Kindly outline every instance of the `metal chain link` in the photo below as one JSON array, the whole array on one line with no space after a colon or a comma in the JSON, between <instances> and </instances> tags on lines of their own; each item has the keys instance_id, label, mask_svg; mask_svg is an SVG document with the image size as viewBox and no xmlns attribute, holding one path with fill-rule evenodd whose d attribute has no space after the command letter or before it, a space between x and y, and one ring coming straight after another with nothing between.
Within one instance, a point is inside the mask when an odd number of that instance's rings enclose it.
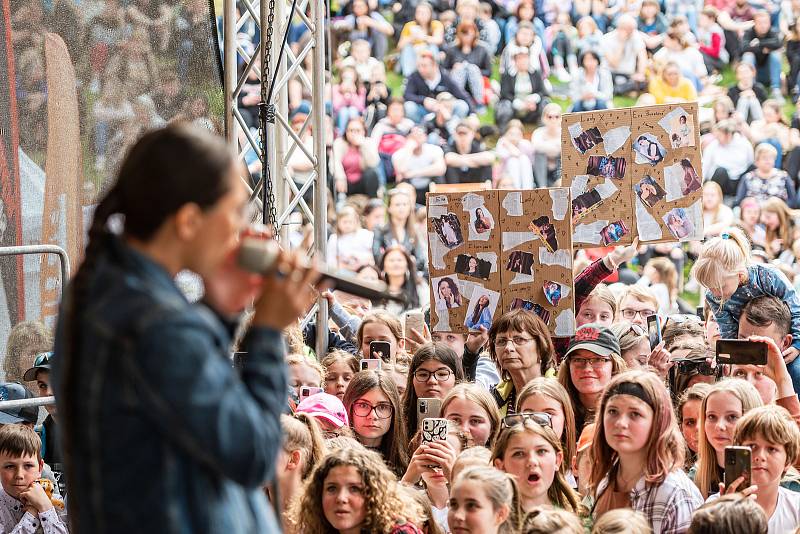
<instances>
[{"instance_id":1,"label":"metal chain link","mask_svg":"<svg viewBox=\"0 0 800 534\"><path fill-rule=\"evenodd\" d=\"M266 33L265 45L263 49L263 55L261 75L262 79L261 88L261 101L259 105L259 115L260 137L262 148L261 154L262 176L264 191L263 210L263 223L275 228L275 238L279 237L277 218L277 213L273 182L267 163L267 124L274 124L275 118L275 105L267 102L268 96L267 80L273 80L271 73L273 31L275 15L275 0L269 0L267 24L261 21L261 31Z\"/></svg>"}]
</instances>

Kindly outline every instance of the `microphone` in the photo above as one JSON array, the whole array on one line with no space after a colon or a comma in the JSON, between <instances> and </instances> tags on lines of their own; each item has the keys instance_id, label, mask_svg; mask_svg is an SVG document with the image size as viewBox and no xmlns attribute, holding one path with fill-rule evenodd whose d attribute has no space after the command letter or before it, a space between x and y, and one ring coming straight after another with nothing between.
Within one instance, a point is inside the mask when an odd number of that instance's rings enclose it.
<instances>
[{"instance_id":1,"label":"microphone","mask_svg":"<svg viewBox=\"0 0 800 534\"><path fill-rule=\"evenodd\" d=\"M372 282L359 279L345 271L328 269L320 266L319 271L321 275L319 282L329 281L332 285L332 289L342 291L357 296L377 301L382 300L390 300L405 303L407 299L401 295L394 295L389 293L387 284L381 281ZM273 240L258 238L247 237L242 240L242 244L237 258L238 266L247 271L262 274L271 273L275 268L275 263L280 251L279 245Z\"/></svg>"}]
</instances>

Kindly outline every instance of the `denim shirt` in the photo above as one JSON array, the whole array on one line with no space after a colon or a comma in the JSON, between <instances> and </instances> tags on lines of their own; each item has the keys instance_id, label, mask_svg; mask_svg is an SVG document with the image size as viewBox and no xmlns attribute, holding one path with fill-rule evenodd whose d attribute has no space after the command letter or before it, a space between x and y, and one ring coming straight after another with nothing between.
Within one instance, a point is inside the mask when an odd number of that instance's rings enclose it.
<instances>
[{"instance_id":1,"label":"denim shirt","mask_svg":"<svg viewBox=\"0 0 800 534\"><path fill-rule=\"evenodd\" d=\"M800 300L792 285L783 273L771 265L756 264L748 267L748 282L740 287L720 306L720 301L707 291L705 297L707 305L714 315L719 325L721 335L723 339L736 339L738 335L739 320L743 309L746 303L755 298L764 295L772 295L785 302L788 306L791 313L791 333L793 337L792 347L800 349Z\"/></svg>"},{"instance_id":2,"label":"denim shirt","mask_svg":"<svg viewBox=\"0 0 800 534\"><path fill-rule=\"evenodd\" d=\"M281 332L252 327L239 349L248 353L239 369L234 369L228 354L231 333L207 307L187 302L166 270L114 237L111 247L98 258L83 308L81 355L74 392L78 419L70 443L74 466L69 480L71 513L78 521L80 533L264 533L281 532L261 487L274 476L275 457L282 442L279 416L287 403L287 383ZM57 399L62 399L62 367L66 346L64 306L57 327L53 376ZM59 413L65 413L65 407L58 402Z\"/></svg>"}]
</instances>

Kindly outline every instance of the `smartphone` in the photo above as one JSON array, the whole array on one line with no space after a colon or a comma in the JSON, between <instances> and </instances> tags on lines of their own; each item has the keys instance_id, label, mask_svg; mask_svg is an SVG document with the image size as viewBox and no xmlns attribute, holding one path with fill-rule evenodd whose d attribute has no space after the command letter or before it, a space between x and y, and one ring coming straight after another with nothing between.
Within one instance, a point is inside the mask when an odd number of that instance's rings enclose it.
<instances>
[{"instance_id":1,"label":"smartphone","mask_svg":"<svg viewBox=\"0 0 800 534\"><path fill-rule=\"evenodd\" d=\"M705 317L704 308L703 306L697 306L696 309L696 314L701 320L705 321Z\"/></svg>"},{"instance_id":2,"label":"smartphone","mask_svg":"<svg viewBox=\"0 0 800 534\"><path fill-rule=\"evenodd\" d=\"M405 317L405 330L404 334L407 339L410 335L412 329L416 330L421 336L424 332L424 316L422 311L408 311Z\"/></svg>"},{"instance_id":3,"label":"smartphone","mask_svg":"<svg viewBox=\"0 0 800 534\"><path fill-rule=\"evenodd\" d=\"M301 386L299 396L300 401L315 394L320 393L324 391L322 387Z\"/></svg>"},{"instance_id":4,"label":"smartphone","mask_svg":"<svg viewBox=\"0 0 800 534\"><path fill-rule=\"evenodd\" d=\"M727 487L738 478L744 476L744 482L737 487L739 491L743 490L751 485L751 448L742 446L726 446L724 456L724 482Z\"/></svg>"},{"instance_id":5,"label":"smartphone","mask_svg":"<svg viewBox=\"0 0 800 534\"><path fill-rule=\"evenodd\" d=\"M381 370L382 366L382 359L360 359L360 371L369 370Z\"/></svg>"},{"instance_id":6,"label":"smartphone","mask_svg":"<svg viewBox=\"0 0 800 534\"><path fill-rule=\"evenodd\" d=\"M647 319L649 341L651 350L654 350L656 346L660 343L662 339L661 332L661 324L659 316L657 314L649 316Z\"/></svg>"},{"instance_id":7,"label":"smartphone","mask_svg":"<svg viewBox=\"0 0 800 534\"><path fill-rule=\"evenodd\" d=\"M447 439L449 422L447 419L439 418L429 418L422 421L422 444L429 443L436 441L443 441Z\"/></svg>"},{"instance_id":8,"label":"smartphone","mask_svg":"<svg viewBox=\"0 0 800 534\"><path fill-rule=\"evenodd\" d=\"M386 362L390 362L390 351L391 347L390 342L386 341L372 341L369 346L370 348L370 359L374 359L379 358Z\"/></svg>"},{"instance_id":9,"label":"smartphone","mask_svg":"<svg viewBox=\"0 0 800 534\"><path fill-rule=\"evenodd\" d=\"M717 362L721 364L756 365L767 365L767 353L768 347L766 343L746 340L732 339L721 339L716 341L716 352Z\"/></svg>"},{"instance_id":10,"label":"smartphone","mask_svg":"<svg viewBox=\"0 0 800 534\"><path fill-rule=\"evenodd\" d=\"M441 399L435 398L417 398L417 417L418 427L421 427L423 420L431 418L439 418L441 414L441 409L442 403Z\"/></svg>"}]
</instances>

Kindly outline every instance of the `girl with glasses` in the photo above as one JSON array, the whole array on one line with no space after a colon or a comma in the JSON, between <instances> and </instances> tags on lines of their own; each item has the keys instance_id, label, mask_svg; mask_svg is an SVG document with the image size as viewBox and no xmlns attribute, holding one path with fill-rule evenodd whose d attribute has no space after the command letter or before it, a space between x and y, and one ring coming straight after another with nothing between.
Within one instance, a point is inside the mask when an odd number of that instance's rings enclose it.
<instances>
[{"instance_id":1,"label":"girl with glasses","mask_svg":"<svg viewBox=\"0 0 800 534\"><path fill-rule=\"evenodd\" d=\"M553 506L577 513L580 509L578 494L567 483L561 470L564 457L560 442L552 428L540 425L530 418L526 418L521 422L505 428L501 431L492 453L492 462L496 468L513 476L519 488L521 509L526 513L537 506Z\"/></svg>"},{"instance_id":2,"label":"girl with glasses","mask_svg":"<svg viewBox=\"0 0 800 534\"><path fill-rule=\"evenodd\" d=\"M490 391L498 404L501 417L514 411L517 393L532 379L546 374L554 365L553 359L554 349L548 328L538 316L528 310L516 309L502 315L494 323L489 332L489 344L490 354L500 370L502 381Z\"/></svg>"},{"instance_id":3,"label":"girl with glasses","mask_svg":"<svg viewBox=\"0 0 800 534\"><path fill-rule=\"evenodd\" d=\"M593 465L590 484L595 498L592 515L595 521L612 509L627 508L643 513L654 533L671 534L685 532L690 524L693 511L703 504L703 498L682 469L684 457L683 440L676 423L669 394L658 376L648 371L635 370L621 373L609 382L600 399L592 448Z\"/></svg>"},{"instance_id":4,"label":"girl with glasses","mask_svg":"<svg viewBox=\"0 0 800 534\"><path fill-rule=\"evenodd\" d=\"M472 383L457 384L447 395L442 404L441 416L458 425L471 437L475 445L488 447L492 446L500 426L500 420L496 403L490 394L482 386Z\"/></svg>"},{"instance_id":5,"label":"girl with glasses","mask_svg":"<svg viewBox=\"0 0 800 534\"><path fill-rule=\"evenodd\" d=\"M627 369L624 360L619 356L620 351L617 339L608 328L595 324L588 324L580 327L571 341L564 360L559 368L558 381L568 393L575 411L576 433L582 431L584 426L594 418L594 412L603 390L613 376Z\"/></svg>"},{"instance_id":6,"label":"girl with glasses","mask_svg":"<svg viewBox=\"0 0 800 534\"><path fill-rule=\"evenodd\" d=\"M416 524L421 524L423 512L415 499L411 499L402 491L393 475L375 452L355 449L341 449L328 455L312 474L301 497L292 506L291 520L292 532L323 533L378 532L392 534L422 534Z\"/></svg>"},{"instance_id":7,"label":"girl with glasses","mask_svg":"<svg viewBox=\"0 0 800 534\"><path fill-rule=\"evenodd\" d=\"M408 465L408 442L403 414L396 385L387 373L380 371L361 371L355 375L346 390L343 401L355 436L361 444L380 453L388 466L398 477L404 473Z\"/></svg>"},{"instance_id":8,"label":"girl with glasses","mask_svg":"<svg viewBox=\"0 0 800 534\"><path fill-rule=\"evenodd\" d=\"M576 488L578 484L569 467L570 463L576 454L576 445L577 439L574 410L568 393L558 381L541 377L531 381L520 391L517 402L517 412L521 414L534 413L547 414L550 419L550 425L560 442L566 461L562 462L562 471L571 487Z\"/></svg>"},{"instance_id":9,"label":"girl with glasses","mask_svg":"<svg viewBox=\"0 0 800 534\"><path fill-rule=\"evenodd\" d=\"M439 343L429 343L420 347L413 356L407 377L407 382L405 394L403 398L403 408L406 424L406 436L412 436L417 432L419 424L417 417L417 399L422 398L432 398L443 399L456 383L463 381L464 376L459 357L449 346Z\"/></svg>"}]
</instances>

